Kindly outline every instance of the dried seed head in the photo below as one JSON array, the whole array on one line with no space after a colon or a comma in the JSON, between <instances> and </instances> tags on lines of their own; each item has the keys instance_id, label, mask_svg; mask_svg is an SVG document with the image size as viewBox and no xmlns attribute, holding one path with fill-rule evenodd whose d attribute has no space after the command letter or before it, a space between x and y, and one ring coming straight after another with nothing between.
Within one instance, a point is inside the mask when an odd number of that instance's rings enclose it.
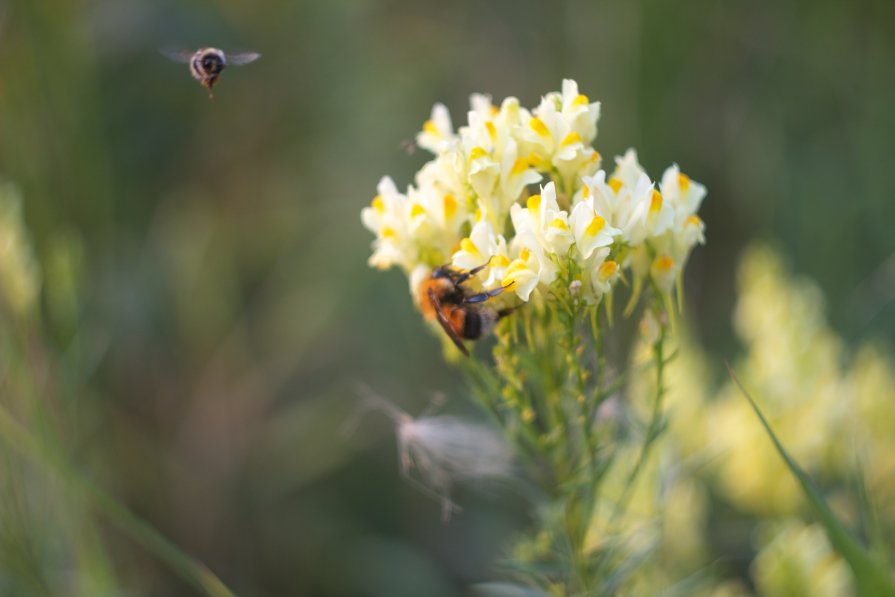
<instances>
[{"instance_id":1,"label":"dried seed head","mask_svg":"<svg viewBox=\"0 0 895 597\"><path fill-rule=\"evenodd\" d=\"M512 469L512 452L500 434L487 426L448 415L425 416L414 418L384 399L365 389L365 409L379 409L395 422L402 472L409 478L420 482L425 490L441 501L443 508L443 516L446 520L457 507L449 498L450 490L454 482L498 479L510 476Z\"/></svg>"}]
</instances>

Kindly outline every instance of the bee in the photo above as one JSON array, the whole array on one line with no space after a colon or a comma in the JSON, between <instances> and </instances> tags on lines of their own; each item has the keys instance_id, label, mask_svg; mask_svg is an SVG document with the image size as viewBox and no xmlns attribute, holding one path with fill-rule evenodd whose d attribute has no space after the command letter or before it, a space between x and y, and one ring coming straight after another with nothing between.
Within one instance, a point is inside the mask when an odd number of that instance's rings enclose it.
<instances>
[{"instance_id":1,"label":"bee","mask_svg":"<svg viewBox=\"0 0 895 597\"><path fill-rule=\"evenodd\" d=\"M437 320L447 335L464 355L469 356L469 352L462 340L475 340L489 333L500 319L510 314L514 308L498 309L484 303L510 287L513 283L477 293L472 291L463 284L488 265L487 263L467 271L460 271L447 264L435 269L430 276L421 283L419 289L419 306L426 320Z\"/></svg>"},{"instance_id":2,"label":"bee","mask_svg":"<svg viewBox=\"0 0 895 597\"><path fill-rule=\"evenodd\" d=\"M217 82L223 70L229 65L242 65L250 63L258 59L262 55L254 52L228 54L217 48L205 47L194 52L188 51L173 51L163 50L163 54L174 61L188 64L192 77L208 90L209 99L213 99L213 87Z\"/></svg>"}]
</instances>

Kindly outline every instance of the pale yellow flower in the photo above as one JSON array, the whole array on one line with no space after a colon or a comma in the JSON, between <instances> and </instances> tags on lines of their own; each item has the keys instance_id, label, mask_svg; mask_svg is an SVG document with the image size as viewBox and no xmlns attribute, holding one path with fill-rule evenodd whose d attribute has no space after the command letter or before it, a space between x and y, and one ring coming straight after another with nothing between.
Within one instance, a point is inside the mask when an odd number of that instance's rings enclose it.
<instances>
[{"instance_id":1,"label":"pale yellow flower","mask_svg":"<svg viewBox=\"0 0 895 597\"><path fill-rule=\"evenodd\" d=\"M504 286L512 284L511 290L524 301L529 301L532 292L539 284L548 285L556 278L556 266L544 253L540 243L531 231L525 231L515 236L511 244L511 254L516 256L507 267L502 283Z\"/></svg>"}]
</instances>

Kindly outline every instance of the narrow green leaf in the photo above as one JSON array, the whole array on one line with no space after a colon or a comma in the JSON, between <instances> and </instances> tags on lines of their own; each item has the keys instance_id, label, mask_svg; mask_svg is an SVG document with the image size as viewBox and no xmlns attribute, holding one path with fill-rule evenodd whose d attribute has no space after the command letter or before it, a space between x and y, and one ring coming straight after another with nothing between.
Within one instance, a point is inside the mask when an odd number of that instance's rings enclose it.
<instances>
[{"instance_id":1,"label":"narrow green leaf","mask_svg":"<svg viewBox=\"0 0 895 597\"><path fill-rule=\"evenodd\" d=\"M836 517L808 475L799 466L785 449L754 400L736 375L729 363L725 363L732 378L750 404L781 457L797 480L809 502L814 508L835 550L847 561L853 572L857 589L862 596L895 596L895 583L886 568L868 553Z\"/></svg>"}]
</instances>

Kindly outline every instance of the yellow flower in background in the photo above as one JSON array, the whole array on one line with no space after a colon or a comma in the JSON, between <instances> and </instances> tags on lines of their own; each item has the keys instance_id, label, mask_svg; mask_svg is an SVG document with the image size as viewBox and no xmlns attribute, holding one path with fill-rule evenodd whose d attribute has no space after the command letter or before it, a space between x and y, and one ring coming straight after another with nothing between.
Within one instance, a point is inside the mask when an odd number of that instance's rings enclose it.
<instances>
[{"instance_id":1,"label":"yellow flower in background","mask_svg":"<svg viewBox=\"0 0 895 597\"><path fill-rule=\"evenodd\" d=\"M10 183L0 183L0 287L4 301L16 315L23 316L33 309L40 287L40 274L38 265L34 258L22 214L22 198L17 188Z\"/></svg>"},{"instance_id":2,"label":"yellow flower in background","mask_svg":"<svg viewBox=\"0 0 895 597\"><path fill-rule=\"evenodd\" d=\"M895 448L895 361L886 346L874 342L860 346L850 361L843 341L828 327L823 314L823 297L814 283L791 275L778 255L766 246L756 245L745 252L739 271L739 296L735 313L735 327L745 346L745 355L734 366L789 452L808 473L819 480L838 516L855 525L863 504L855 492L855 475L860 471L875 514L874 524L884 537L895 529L895 467L891 456ZM699 353L683 339L678 358L668 365L666 402L670 418L670 448L683 471L695 471L738 510L758 517L764 536L763 546L752 564L752 576L760 595L854 595L850 570L831 548L822 527L806 525L791 518L805 511L803 494L739 390L728 382L712 401L704 384L705 370L693 356ZM630 395L634 399L651 395L646 381L634 379Z\"/></svg>"},{"instance_id":3,"label":"yellow flower in background","mask_svg":"<svg viewBox=\"0 0 895 597\"><path fill-rule=\"evenodd\" d=\"M852 409L852 389L842 369L843 344L824 323L822 298L816 286L806 281L793 278L785 269L778 256L766 247L758 246L746 251L739 272L740 295L735 310L735 326L747 349L745 360L735 366L739 375L748 382L764 413L795 459L812 474L837 475L851 468L852 444L847 432ZM727 384L709 414L710 444L722 455L718 465L719 477L726 493L742 508L757 513L787 514L796 512L802 502L801 493L737 389Z\"/></svg>"},{"instance_id":4,"label":"yellow flower in background","mask_svg":"<svg viewBox=\"0 0 895 597\"><path fill-rule=\"evenodd\" d=\"M832 550L824 530L820 525L807 525L797 520L789 520L772 526L766 533L769 537L753 562L752 575L759 593L768 597L787 597L795 595L818 597L847 597L855 594L850 570L845 562Z\"/></svg>"},{"instance_id":5,"label":"yellow flower in background","mask_svg":"<svg viewBox=\"0 0 895 597\"><path fill-rule=\"evenodd\" d=\"M861 460L868 493L874 496L885 534L891 534L895 528L895 437L895 360L890 350L878 342L860 347L848 374L854 398L854 414L849 419L851 426L851 436L855 442L857 452Z\"/></svg>"}]
</instances>

